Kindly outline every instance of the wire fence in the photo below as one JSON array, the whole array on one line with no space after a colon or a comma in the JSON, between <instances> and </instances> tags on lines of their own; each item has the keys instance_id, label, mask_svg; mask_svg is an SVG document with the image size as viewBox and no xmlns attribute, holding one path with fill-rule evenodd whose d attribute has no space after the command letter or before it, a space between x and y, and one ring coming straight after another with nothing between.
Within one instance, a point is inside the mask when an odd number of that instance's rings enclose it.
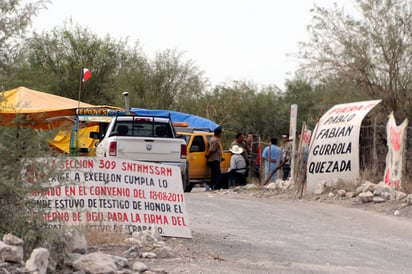
<instances>
[{"instance_id":1,"label":"wire fence","mask_svg":"<svg viewBox=\"0 0 412 274\"><path fill-rule=\"evenodd\" d=\"M387 141L386 126L376 124L376 119L370 118L365 118L361 125L359 141L359 157L360 175L361 179L369 180L375 183L383 181L386 164L386 159L388 150ZM408 127L403 163L403 182L402 184L407 193L412 193L412 175L408 175L412 173L412 127ZM257 177L262 185L264 174L264 164L262 160L259 164L257 161L257 147L259 147L259 154L263 152L264 148L270 145L270 143L262 142L259 136L255 136L253 142L251 158L251 170L249 170L249 177ZM307 171L305 165L296 165L299 161L295 161L295 174L300 174L300 176ZM296 157L304 157L301 155L296 155Z\"/></svg>"}]
</instances>

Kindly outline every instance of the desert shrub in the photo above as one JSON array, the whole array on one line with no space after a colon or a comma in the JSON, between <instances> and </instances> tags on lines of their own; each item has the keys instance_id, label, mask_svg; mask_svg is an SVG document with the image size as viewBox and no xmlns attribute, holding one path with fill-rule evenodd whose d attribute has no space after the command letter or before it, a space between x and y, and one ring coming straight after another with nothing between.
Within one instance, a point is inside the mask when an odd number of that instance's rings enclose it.
<instances>
[{"instance_id":1,"label":"desert shrub","mask_svg":"<svg viewBox=\"0 0 412 274\"><path fill-rule=\"evenodd\" d=\"M45 247L52 250L60 245L64 245L64 239L60 230L46 227L46 221L42 213L42 208L37 208L33 211L33 203L30 203L29 197L33 192L40 193L42 188L47 181L47 177L52 176L54 171L47 162L37 162L32 160L39 158L48 159L55 155L49 146L48 141L54 132L37 130L29 128L24 128L18 127L0 127L0 202L1 206L0 215L0 234L12 233L24 240L24 248L26 256L30 256L32 249L39 247Z\"/></svg>"}]
</instances>

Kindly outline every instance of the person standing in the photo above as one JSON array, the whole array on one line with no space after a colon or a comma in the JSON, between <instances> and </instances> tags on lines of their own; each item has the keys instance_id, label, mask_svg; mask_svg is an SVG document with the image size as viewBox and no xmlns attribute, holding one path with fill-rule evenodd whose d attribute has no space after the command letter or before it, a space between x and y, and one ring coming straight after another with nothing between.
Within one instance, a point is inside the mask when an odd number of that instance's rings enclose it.
<instances>
[{"instance_id":1,"label":"person standing","mask_svg":"<svg viewBox=\"0 0 412 274\"><path fill-rule=\"evenodd\" d=\"M278 138L275 137L271 138L271 145L267 146L263 151L262 156L262 158L265 163L265 180L269 179L268 178L271 174L279 165L284 159L282 150L281 148L277 146L277 139ZM274 173L270 180L270 181L275 182L277 178L277 173L278 172Z\"/></svg>"},{"instance_id":2,"label":"person standing","mask_svg":"<svg viewBox=\"0 0 412 274\"><path fill-rule=\"evenodd\" d=\"M261 154L259 142L254 143L254 134L250 131L247 136L246 142L248 150L248 164L250 168L254 168L254 172L249 170L249 175L253 175L258 178L260 177L260 160Z\"/></svg>"},{"instance_id":3,"label":"person standing","mask_svg":"<svg viewBox=\"0 0 412 274\"><path fill-rule=\"evenodd\" d=\"M283 139L281 147L283 154L284 160L285 162L282 168L283 173L282 180L286 181L289 177L290 169L291 169L290 165L292 150L292 141L289 137L289 134L284 134L283 136L282 134Z\"/></svg>"},{"instance_id":4,"label":"person standing","mask_svg":"<svg viewBox=\"0 0 412 274\"><path fill-rule=\"evenodd\" d=\"M242 133L238 133L235 137L236 138L232 141L231 146L237 145L242 148L242 155L244 158L247 164L248 164L248 148L243 134Z\"/></svg>"},{"instance_id":5,"label":"person standing","mask_svg":"<svg viewBox=\"0 0 412 274\"><path fill-rule=\"evenodd\" d=\"M210 169L211 175L209 187L213 190L219 181L221 176L221 172L220 165L222 158L222 148L221 141L222 129L219 125L214 131L214 135L210 140L209 148L206 154L207 162L208 165Z\"/></svg>"}]
</instances>

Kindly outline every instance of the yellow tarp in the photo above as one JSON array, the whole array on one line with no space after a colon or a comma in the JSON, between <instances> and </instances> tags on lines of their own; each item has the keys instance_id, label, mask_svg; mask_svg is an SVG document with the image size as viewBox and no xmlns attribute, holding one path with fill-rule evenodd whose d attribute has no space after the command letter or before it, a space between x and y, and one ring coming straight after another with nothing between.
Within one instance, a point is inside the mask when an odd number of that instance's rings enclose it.
<instances>
[{"instance_id":1,"label":"yellow tarp","mask_svg":"<svg viewBox=\"0 0 412 274\"><path fill-rule=\"evenodd\" d=\"M21 122L19 126L25 126L40 129L47 129L60 127L64 123L72 124L72 122L64 117L74 117L77 107L95 107L92 105L81 102L71 99L51 94L33 90L23 87L18 88L0 93L0 125L5 126L14 126L16 117L18 114ZM51 122L46 119L55 118Z\"/></svg>"},{"instance_id":2,"label":"yellow tarp","mask_svg":"<svg viewBox=\"0 0 412 274\"><path fill-rule=\"evenodd\" d=\"M50 142L50 145L62 152L70 153L70 142L73 135L72 132L77 108L96 108L116 110L122 110L121 108L109 106L97 106L81 102L67 98L22 87L19 87L14 89L0 93L0 126L16 126L16 117L19 116L19 126L25 127L29 127L37 129L58 129L59 131L54 140ZM90 151L94 150L95 140L89 138L90 131L99 131L96 123L92 123L91 126L83 125L79 130L79 137L78 148L86 148ZM77 145L76 141L73 145Z\"/></svg>"},{"instance_id":3,"label":"yellow tarp","mask_svg":"<svg viewBox=\"0 0 412 274\"><path fill-rule=\"evenodd\" d=\"M76 100L71 99L51 94L29 89L24 87L18 87L18 88L7 91L1 93L0 98L0 113L30 113L34 113L54 111L72 109L78 108L78 106L83 107L92 107L93 105L81 102L80 103Z\"/></svg>"},{"instance_id":4,"label":"yellow tarp","mask_svg":"<svg viewBox=\"0 0 412 274\"><path fill-rule=\"evenodd\" d=\"M99 132L99 126L98 125L79 129L79 147L88 150L90 155L95 155L95 144L97 140L89 138L90 132ZM61 152L69 154L70 152L70 143L72 134L71 130L60 130L55 137L50 143L50 145L56 148Z\"/></svg>"}]
</instances>

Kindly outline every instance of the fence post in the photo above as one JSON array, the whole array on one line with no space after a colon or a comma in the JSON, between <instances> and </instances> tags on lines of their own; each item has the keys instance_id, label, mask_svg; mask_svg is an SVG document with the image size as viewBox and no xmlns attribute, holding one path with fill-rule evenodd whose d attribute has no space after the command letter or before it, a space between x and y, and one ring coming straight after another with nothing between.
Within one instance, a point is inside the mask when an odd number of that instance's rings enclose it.
<instances>
[{"instance_id":1,"label":"fence post","mask_svg":"<svg viewBox=\"0 0 412 274\"><path fill-rule=\"evenodd\" d=\"M375 178L377 176L377 172L378 168L376 168L378 164L378 158L376 148L376 141L377 123L377 117L374 117L373 128L373 134L372 151L372 166L374 167L372 172Z\"/></svg>"}]
</instances>

